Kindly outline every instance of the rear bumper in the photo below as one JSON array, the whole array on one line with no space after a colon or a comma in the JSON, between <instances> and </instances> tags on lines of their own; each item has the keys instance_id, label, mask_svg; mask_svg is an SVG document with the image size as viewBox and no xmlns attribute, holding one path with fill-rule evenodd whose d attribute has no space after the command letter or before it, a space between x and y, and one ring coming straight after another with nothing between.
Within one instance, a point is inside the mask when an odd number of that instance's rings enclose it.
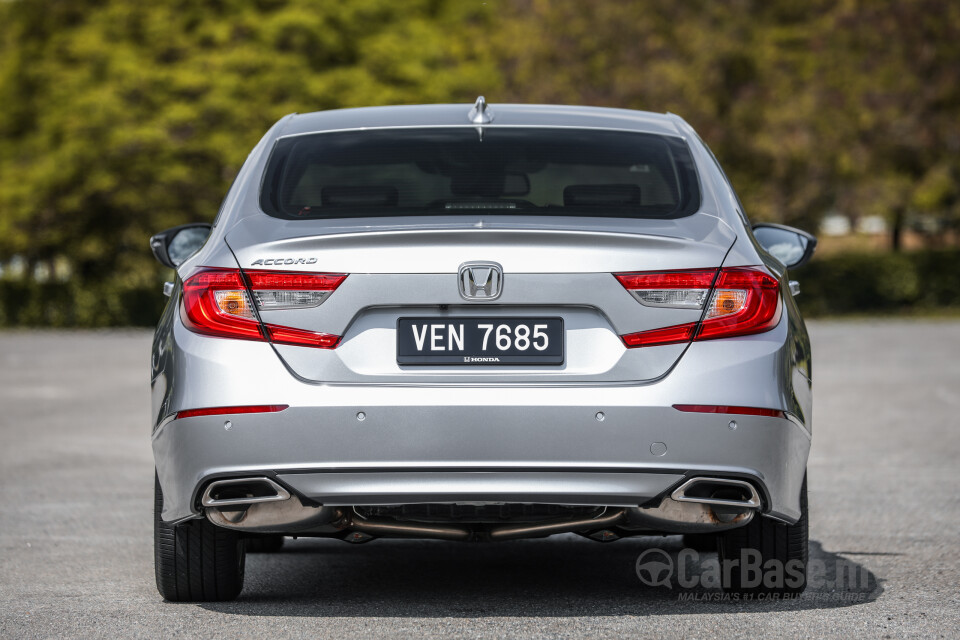
<instances>
[{"instance_id":1,"label":"rear bumper","mask_svg":"<svg viewBox=\"0 0 960 640\"><path fill-rule=\"evenodd\" d=\"M789 366L786 320L770 332L741 338L693 343L671 373L655 382L614 386L457 386L325 385L302 382L289 373L267 344L201 337L175 326L177 348L155 353L154 404L158 424L153 434L153 449L164 498L163 520L176 521L198 516L198 497L206 484L216 478L268 475L309 502L332 505L364 505L445 502L522 502L576 505L635 506L654 501L691 476L744 478L754 483L763 499L763 513L791 523L800 517L799 496L809 450L809 381ZM178 409L280 403L291 405L284 412L169 419ZM680 412L673 404L709 404L772 408L786 411L788 418Z\"/></svg>"},{"instance_id":2,"label":"rear bumper","mask_svg":"<svg viewBox=\"0 0 960 640\"><path fill-rule=\"evenodd\" d=\"M437 502L528 502L579 505L638 506L659 497L690 475L749 478L764 497L764 512L790 522L799 517L798 495L810 443L808 433L793 420L736 415L737 429L729 429L731 416L683 413L668 407L618 406L614 401L637 394L634 388L613 389L526 389L543 404L515 406L442 406L370 404L329 407L292 407L280 413L186 418L169 422L157 431L153 446L165 498L164 519L175 521L197 515L197 494L206 482L223 476L268 475L312 502L330 505L362 505ZM447 393L469 398L468 389L392 389L387 395L415 396L429 393L434 402ZM591 404L570 404L576 396L591 396Z\"/></svg>"}]
</instances>

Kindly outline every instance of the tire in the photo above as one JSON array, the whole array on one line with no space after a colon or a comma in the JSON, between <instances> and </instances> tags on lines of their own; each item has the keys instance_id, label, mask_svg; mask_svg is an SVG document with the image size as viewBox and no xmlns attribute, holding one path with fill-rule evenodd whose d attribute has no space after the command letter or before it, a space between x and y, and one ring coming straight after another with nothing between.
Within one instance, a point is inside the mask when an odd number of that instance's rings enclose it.
<instances>
[{"instance_id":1,"label":"tire","mask_svg":"<svg viewBox=\"0 0 960 640\"><path fill-rule=\"evenodd\" d=\"M758 516L745 526L720 534L718 549L724 583L724 591L753 596L760 595L793 596L804 592L807 581L808 543L808 518L807 485L805 476L800 495L801 518L794 524L789 525ZM751 564L763 570L742 571L743 559L752 557ZM729 582L726 576L729 562Z\"/></svg>"},{"instance_id":2,"label":"tire","mask_svg":"<svg viewBox=\"0 0 960 640\"><path fill-rule=\"evenodd\" d=\"M236 598L243 588L245 552L243 542L237 532L214 526L205 519L189 521L175 526L164 522L161 518L163 496L158 480L155 475L154 543L155 549L155 570L157 589L166 601L176 602L226 601Z\"/></svg>"},{"instance_id":3,"label":"tire","mask_svg":"<svg viewBox=\"0 0 960 640\"><path fill-rule=\"evenodd\" d=\"M246 551L249 553L270 553L279 551L282 547L284 543L284 535L265 534L246 538Z\"/></svg>"}]
</instances>

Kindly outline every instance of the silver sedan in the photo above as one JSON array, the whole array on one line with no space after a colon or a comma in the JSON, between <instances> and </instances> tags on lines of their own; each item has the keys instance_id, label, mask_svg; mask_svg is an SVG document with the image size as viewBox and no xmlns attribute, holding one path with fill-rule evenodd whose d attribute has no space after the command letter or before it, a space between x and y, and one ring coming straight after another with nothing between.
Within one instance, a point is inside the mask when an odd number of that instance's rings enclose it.
<instances>
[{"instance_id":1,"label":"silver sedan","mask_svg":"<svg viewBox=\"0 0 960 640\"><path fill-rule=\"evenodd\" d=\"M726 570L723 587L734 592L795 595L805 587L807 548L806 464L811 440L811 362L809 341L787 270L807 262L817 243L811 235L785 226L751 225L722 169L691 127L676 115L601 108L487 104L481 97L475 104L362 108L287 116L271 128L249 155L213 223L178 226L150 238L156 258L177 271L152 351L153 448L156 464L156 579L161 595L176 602L235 598L242 588L245 552L276 550L289 535L335 537L354 544L386 536L485 542L572 532L603 542L634 535L685 534L691 546L715 545Z\"/></svg>"}]
</instances>

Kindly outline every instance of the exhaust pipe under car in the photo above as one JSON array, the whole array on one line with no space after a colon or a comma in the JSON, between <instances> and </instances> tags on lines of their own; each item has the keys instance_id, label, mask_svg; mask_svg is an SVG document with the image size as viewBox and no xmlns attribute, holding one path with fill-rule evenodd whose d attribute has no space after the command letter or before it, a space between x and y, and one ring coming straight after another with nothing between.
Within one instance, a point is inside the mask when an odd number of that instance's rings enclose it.
<instances>
[{"instance_id":1,"label":"exhaust pipe under car","mask_svg":"<svg viewBox=\"0 0 960 640\"><path fill-rule=\"evenodd\" d=\"M377 537L397 537L460 540L478 539L505 540L536 537L569 532L587 533L619 527L627 531L659 533L699 533L718 532L747 524L761 508L760 496L752 484L742 480L700 477L689 479L654 507L636 507L608 508L589 518L580 517L486 527L473 524L423 523L389 519L370 519L344 507L306 505L297 497L266 476L213 481L200 498L207 518L218 526L254 533L278 533L295 534L353 532L364 534L364 541Z\"/></svg>"}]
</instances>

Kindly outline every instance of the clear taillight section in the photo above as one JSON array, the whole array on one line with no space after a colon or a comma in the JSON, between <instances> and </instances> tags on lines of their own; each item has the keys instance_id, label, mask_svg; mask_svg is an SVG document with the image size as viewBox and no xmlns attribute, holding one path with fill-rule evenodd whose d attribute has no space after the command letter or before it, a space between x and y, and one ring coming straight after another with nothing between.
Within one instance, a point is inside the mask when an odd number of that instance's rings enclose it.
<instances>
[{"instance_id":1,"label":"clear taillight section","mask_svg":"<svg viewBox=\"0 0 960 640\"><path fill-rule=\"evenodd\" d=\"M716 269L694 270L670 272L654 272L619 274L614 274L624 287L643 305L653 307L692 309L701 309L717 273Z\"/></svg>"},{"instance_id":2,"label":"clear taillight section","mask_svg":"<svg viewBox=\"0 0 960 640\"><path fill-rule=\"evenodd\" d=\"M346 278L346 274L313 274L294 272L249 271L244 274L235 269L205 269L184 280L182 316L186 327L194 332L206 335L252 340L268 340L275 343L324 348L335 348L340 340L339 336L272 324L260 324L254 311L310 308L321 304Z\"/></svg>"},{"instance_id":3,"label":"clear taillight section","mask_svg":"<svg viewBox=\"0 0 960 640\"><path fill-rule=\"evenodd\" d=\"M318 306L337 288L347 276L343 274L314 274L291 272L247 271L246 275L250 283L250 288L259 310L268 310L300 309Z\"/></svg>"},{"instance_id":4,"label":"clear taillight section","mask_svg":"<svg viewBox=\"0 0 960 640\"><path fill-rule=\"evenodd\" d=\"M780 310L778 281L762 267L735 267L721 269L697 270L614 274L624 287L642 304L652 307L694 309L706 309L701 321L671 326L622 336L625 346L630 347L652 346L748 335L770 330L778 323Z\"/></svg>"}]
</instances>

